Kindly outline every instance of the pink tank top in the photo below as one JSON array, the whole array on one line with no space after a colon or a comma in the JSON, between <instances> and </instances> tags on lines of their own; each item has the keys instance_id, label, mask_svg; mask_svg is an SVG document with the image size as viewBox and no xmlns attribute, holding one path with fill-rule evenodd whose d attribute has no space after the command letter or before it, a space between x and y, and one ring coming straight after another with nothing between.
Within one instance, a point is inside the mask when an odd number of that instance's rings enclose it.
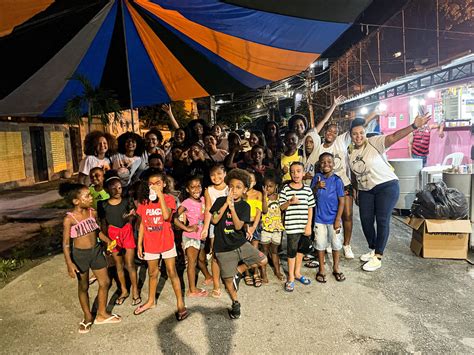
<instances>
[{"instance_id":1,"label":"pink tank top","mask_svg":"<svg viewBox=\"0 0 474 355\"><path fill-rule=\"evenodd\" d=\"M90 215L88 218L81 221L78 221L71 212L67 212L67 215L71 216L76 222L76 224L72 226L71 227L70 234L70 238L77 238L83 236L92 232L98 229L99 229L99 227L94 217L92 217L92 210L94 209L89 209Z\"/></svg>"}]
</instances>

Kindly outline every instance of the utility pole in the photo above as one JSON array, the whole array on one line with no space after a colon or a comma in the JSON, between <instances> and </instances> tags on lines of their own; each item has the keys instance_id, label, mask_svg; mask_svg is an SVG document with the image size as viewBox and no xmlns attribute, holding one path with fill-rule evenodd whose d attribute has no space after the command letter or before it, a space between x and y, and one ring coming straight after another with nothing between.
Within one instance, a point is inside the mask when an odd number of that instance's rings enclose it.
<instances>
[{"instance_id":1,"label":"utility pole","mask_svg":"<svg viewBox=\"0 0 474 355\"><path fill-rule=\"evenodd\" d=\"M310 67L307 71L306 81L306 85L307 93L306 93L308 109L309 111L309 123L311 128L314 128L315 126L314 113L312 103L312 95L311 91L312 85L312 68Z\"/></svg>"}]
</instances>

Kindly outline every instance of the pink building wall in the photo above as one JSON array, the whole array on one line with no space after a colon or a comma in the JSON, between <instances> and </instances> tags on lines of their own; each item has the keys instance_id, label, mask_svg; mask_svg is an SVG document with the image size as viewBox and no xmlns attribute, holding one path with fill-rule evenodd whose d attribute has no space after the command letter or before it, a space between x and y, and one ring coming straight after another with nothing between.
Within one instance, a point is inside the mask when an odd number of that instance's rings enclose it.
<instances>
[{"instance_id":1,"label":"pink building wall","mask_svg":"<svg viewBox=\"0 0 474 355\"><path fill-rule=\"evenodd\" d=\"M463 164L470 163L470 155L471 147L474 143L474 135L471 135L469 127L462 127L458 128L446 128L444 132L444 138L439 138L437 129L431 132L430 152L427 162L427 166L430 166L442 163L445 156L455 152L460 152L464 153ZM390 134L410 124L409 105L410 97L395 97L383 101L387 106L386 115L380 117L380 126L383 134ZM389 159L400 158L408 158L408 138L405 138L393 145L387 154ZM430 106L434 107L435 98L428 98L425 94L426 107ZM396 117L396 129L389 128L389 117ZM432 118L433 123L435 118Z\"/></svg>"}]
</instances>

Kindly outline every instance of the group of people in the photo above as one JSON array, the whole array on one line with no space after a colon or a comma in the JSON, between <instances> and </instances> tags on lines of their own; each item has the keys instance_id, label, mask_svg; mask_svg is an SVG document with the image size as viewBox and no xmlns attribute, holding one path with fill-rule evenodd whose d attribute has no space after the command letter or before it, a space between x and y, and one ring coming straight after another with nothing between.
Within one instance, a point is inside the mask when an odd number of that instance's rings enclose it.
<instances>
[{"instance_id":1,"label":"group of people","mask_svg":"<svg viewBox=\"0 0 474 355\"><path fill-rule=\"evenodd\" d=\"M316 251L318 262L309 260L306 266L318 268L315 279L319 283L327 283L325 256L332 249L332 274L339 283L346 278L338 263L342 252L347 260L354 258L351 246L353 200L359 205L362 228L370 250L361 256L363 271L379 270L389 234L391 214L399 195L398 180L384 154L393 144L428 122L429 116L418 116L411 125L392 134L367 137L364 126L376 115L353 119L348 132L340 132L336 124L326 124L343 98L339 96L315 128L309 128L305 116L292 115L282 139L279 126L273 121L267 122L263 131L251 130L247 136L234 132L227 133L219 123L209 128L204 120L192 120L185 129L178 126L168 106L167 112L175 129L173 138L164 145L162 133L153 127L143 137L129 131L116 138L106 133L92 131L85 139L85 157L80 166L78 183L62 183L59 192L72 207L64 219L63 248L69 276L78 279L79 299L84 316L79 327L79 333L88 333L92 325L117 323L122 321L120 315L108 313L106 308L111 281L109 266L114 265L119 292L115 305L121 305L130 297L135 309L133 313L139 315L155 307L160 261L172 285L176 298L176 320L184 320L188 315L176 266L180 260L186 264L188 282L187 297L222 297L222 284L232 300L229 316L233 319L241 317L237 291L241 282L258 288L268 282L267 264L271 265L275 277L283 283L285 292L294 292L295 282L308 286L312 280L301 273L304 258ZM142 300L137 278L136 257L146 263L149 283L147 300ZM99 285L97 315L91 313L88 291L90 281L89 269ZM279 256L283 239L286 238L287 276L282 270ZM198 285L198 271L204 275ZM126 270L130 281L127 288Z\"/></svg>"}]
</instances>

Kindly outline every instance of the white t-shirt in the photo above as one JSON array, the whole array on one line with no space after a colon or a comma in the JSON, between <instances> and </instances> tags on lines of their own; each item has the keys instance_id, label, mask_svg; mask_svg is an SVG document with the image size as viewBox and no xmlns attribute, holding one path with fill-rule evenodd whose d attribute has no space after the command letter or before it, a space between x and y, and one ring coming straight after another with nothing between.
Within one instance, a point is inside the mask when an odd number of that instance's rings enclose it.
<instances>
[{"instance_id":1,"label":"white t-shirt","mask_svg":"<svg viewBox=\"0 0 474 355\"><path fill-rule=\"evenodd\" d=\"M100 167L105 171L110 170L111 168L111 162L109 158L105 157L103 159L99 159L98 157L91 155L87 155L80 163L79 169L79 173L81 173L87 176L85 182L87 186L90 184L89 174L92 169L96 167Z\"/></svg>"},{"instance_id":2,"label":"white t-shirt","mask_svg":"<svg viewBox=\"0 0 474 355\"><path fill-rule=\"evenodd\" d=\"M127 157L126 155L119 153L111 156L113 169L117 170L119 176L122 184L122 186L128 186L133 176L140 166L141 164L141 158L136 156L131 157Z\"/></svg>"},{"instance_id":3,"label":"white t-shirt","mask_svg":"<svg viewBox=\"0 0 474 355\"><path fill-rule=\"evenodd\" d=\"M344 186L348 186L351 182L348 175L348 171L347 164L348 166L347 155L347 148L350 144L351 140L349 132L347 132L337 136L335 140L331 146L326 148L323 143L319 146L319 155L326 152L331 153L334 157L334 173L342 179Z\"/></svg>"},{"instance_id":4,"label":"white t-shirt","mask_svg":"<svg viewBox=\"0 0 474 355\"><path fill-rule=\"evenodd\" d=\"M354 148L349 155L349 165L352 173L354 173L358 183L358 189L364 191L368 191L380 184L390 181L398 179L393 170L383 154L388 150L385 147L385 135L381 135L368 138L367 142L359 149Z\"/></svg>"}]
</instances>

